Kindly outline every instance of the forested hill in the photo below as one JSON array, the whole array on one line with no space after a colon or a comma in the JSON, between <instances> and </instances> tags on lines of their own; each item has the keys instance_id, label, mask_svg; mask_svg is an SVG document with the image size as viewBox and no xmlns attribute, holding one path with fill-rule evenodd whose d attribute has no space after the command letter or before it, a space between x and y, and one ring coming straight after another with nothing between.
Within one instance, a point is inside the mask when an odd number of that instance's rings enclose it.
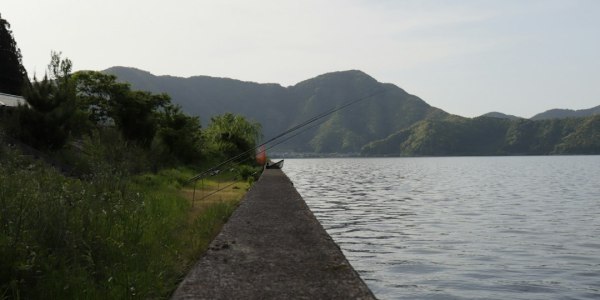
<instances>
[{"instance_id":1,"label":"forested hill","mask_svg":"<svg viewBox=\"0 0 600 300\"><path fill-rule=\"evenodd\" d=\"M564 118L583 117L591 116L600 114L600 105L595 107L587 109L576 110L564 109L552 109L536 115L531 118L533 120L542 120L559 118L560 119Z\"/></svg>"},{"instance_id":2,"label":"forested hill","mask_svg":"<svg viewBox=\"0 0 600 300\"><path fill-rule=\"evenodd\" d=\"M514 120L523 119L522 117L506 114L499 112L490 112L480 116L483 117L487 117L505 119L509 119Z\"/></svg>"},{"instance_id":3,"label":"forested hill","mask_svg":"<svg viewBox=\"0 0 600 300\"><path fill-rule=\"evenodd\" d=\"M199 116L205 125L212 116L228 112L241 114L262 124L265 138L271 137L320 113L375 92L382 91L375 96L325 118L323 123L284 144L279 150L291 150L299 152L340 153L359 152L363 146L373 141L383 139L422 120L439 119L448 116L446 112L430 106L418 97L409 94L395 85L380 83L365 73L355 70L324 74L289 87L283 87L277 84L261 84L230 79L204 76L197 76L186 78L167 76L155 76L148 72L132 68L114 67L103 72L115 75L122 81L130 83L134 89L168 93L174 103L181 105L186 113Z\"/></svg>"},{"instance_id":4,"label":"forested hill","mask_svg":"<svg viewBox=\"0 0 600 300\"><path fill-rule=\"evenodd\" d=\"M363 148L363 155L370 156L445 156L468 155L537 155L560 154L600 154L600 114L592 117L540 120L530 120L526 119L514 120L490 117L466 118L454 116L443 119L423 121L381 140L369 144Z\"/></svg>"}]
</instances>

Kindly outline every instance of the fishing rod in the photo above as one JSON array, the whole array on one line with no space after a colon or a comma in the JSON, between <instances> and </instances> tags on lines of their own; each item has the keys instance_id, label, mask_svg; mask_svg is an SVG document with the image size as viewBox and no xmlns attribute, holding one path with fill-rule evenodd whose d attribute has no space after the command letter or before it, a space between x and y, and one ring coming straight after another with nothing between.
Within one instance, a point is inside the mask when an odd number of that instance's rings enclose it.
<instances>
[{"instance_id":1,"label":"fishing rod","mask_svg":"<svg viewBox=\"0 0 600 300\"><path fill-rule=\"evenodd\" d=\"M327 121L322 119L322 121L315 123L292 135L271 145L267 148L260 151L266 151L286 142L291 139L309 130L321 125ZM206 195L204 195L198 200L201 201L226 189L237 183L233 182ZM195 194L196 188L194 184L194 192L192 200L192 207L195 202ZM247 157L242 160L238 162L230 162L232 163L239 164L251 158ZM251 176L257 175L258 170L250 175Z\"/></svg>"},{"instance_id":2,"label":"fishing rod","mask_svg":"<svg viewBox=\"0 0 600 300\"><path fill-rule=\"evenodd\" d=\"M311 125L312 126L307 127L300 131L284 139L279 141L276 143L271 145L267 148L260 151L266 151L275 147L301 134L322 124L326 122L326 120L322 120L322 121L316 123ZM224 190L233 185L237 182L233 182L229 184L208 194L209 195L204 195L199 199L200 201L209 197L223 190ZM245 157L244 159L238 162L231 162L231 164L239 164L245 161L250 159L249 157ZM253 176L255 175L259 172L257 171L253 173L249 176ZM194 193L193 200L195 203L195 186L194 189Z\"/></svg>"},{"instance_id":3,"label":"fishing rod","mask_svg":"<svg viewBox=\"0 0 600 300\"><path fill-rule=\"evenodd\" d=\"M263 151L261 148L260 152L265 151L265 152L281 144L286 142L291 139L309 130L319 126L326 122L326 119L311 125L296 133L282 140L281 140L274 144L270 145L266 148ZM233 161L225 165L234 164L239 164L243 162L251 159L252 158L245 156L242 160L238 161Z\"/></svg>"},{"instance_id":4,"label":"fishing rod","mask_svg":"<svg viewBox=\"0 0 600 300\"><path fill-rule=\"evenodd\" d=\"M286 142L291 139L309 130L319 126L326 122L326 120L322 120L324 121L318 122L316 123L308 127L307 127L300 131L290 136L285 138L286 139L281 140L276 143L269 146L268 148L264 149L264 151L266 151L275 147L281 144Z\"/></svg>"},{"instance_id":5,"label":"fishing rod","mask_svg":"<svg viewBox=\"0 0 600 300\"><path fill-rule=\"evenodd\" d=\"M255 150L260 147L281 137L299 129L322 118L332 114L345 108L367 99L373 97L386 91L387 90L381 89L377 91L360 98L356 99L345 104L339 107L333 108L329 110L315 116L289 129L258 146Z\"/></svg>"},{"instance_id":6,"label":"fishing rod","mask_svg":"<svg viewBox=\"0 0 600 300\"><path fill-rule=\"evenodd\" d=\"M204 171L189 179L188 183L196 180L214 172L224 166L241 158L274 141L278 139L310 124L316 121L355 104L383 93L387 91L384 89L380 89L365 96L351 101L341 106L333 108L322 113L318 114L299 124L275 136L253 148L243 152L224 161ZM290 138L283 140L285 141L289 140ZM291 137L293 137L297 136L297 134ZM281 144L279 143L275 145Z\"/></svg>"}]
</instances>

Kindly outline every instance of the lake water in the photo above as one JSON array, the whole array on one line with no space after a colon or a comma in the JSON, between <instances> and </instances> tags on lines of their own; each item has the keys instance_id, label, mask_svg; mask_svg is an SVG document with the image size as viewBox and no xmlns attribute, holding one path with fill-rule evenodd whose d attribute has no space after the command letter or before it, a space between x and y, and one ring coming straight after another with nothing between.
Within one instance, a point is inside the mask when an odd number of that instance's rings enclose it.
<instances>
[{"instance_id":1,"label":"lake water","mask_svg":"<svg viewBox=\"0 0 600 300\"><path fill-rule=\"evenodd\" d=\"M286 159L284 170L316 216L378 298L383 299L600 299L600 156L554 156L550 157L482 157L426 158L338 159Z\"/></svg>"}]
</instances>

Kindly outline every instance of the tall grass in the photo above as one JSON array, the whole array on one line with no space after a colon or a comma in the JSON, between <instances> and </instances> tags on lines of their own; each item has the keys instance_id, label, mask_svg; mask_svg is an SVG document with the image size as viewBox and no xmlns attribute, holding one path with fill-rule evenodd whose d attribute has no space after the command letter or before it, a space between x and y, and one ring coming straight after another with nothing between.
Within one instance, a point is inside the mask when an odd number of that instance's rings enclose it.
<instances>
[{"instance_id":1,"label":"tall grass","mask_svg":"<svg viewBox=\"0 0 600 300\"><path fill-rule=\"evenodd\" d=\"M237 201L215 203L191 218L190 203L180 191L191 172L184 169L165 170L158 173L133 176L122 173L116 168L97 168L92 175L84 180L68 178L42 163L0 146L0 299L158 299L168 297L182 277L206 247L235 208Z\"/></svg>"}]
</instances>

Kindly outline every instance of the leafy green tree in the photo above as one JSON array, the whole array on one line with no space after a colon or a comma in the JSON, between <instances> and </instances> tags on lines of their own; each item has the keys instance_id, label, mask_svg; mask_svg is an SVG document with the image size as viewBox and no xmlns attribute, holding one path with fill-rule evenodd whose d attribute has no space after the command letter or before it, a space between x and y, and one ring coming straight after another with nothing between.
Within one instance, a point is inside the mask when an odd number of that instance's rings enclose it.
<instances>
[{"instance_id":1,"label":"leafy green tree","mask_svg":"<svg viewBox=\"0 0 600 300\"><path fill-rule=\"evenodd\" d=\"M163 155L169 158L175 158L184 163L191 163L196 161L201 158L202 148L202 139L201 124L199 118L185 115L179 106L171 105L167 105L160 117L159 128L157 134L156 142L165 149Z\"/></svg>"},{"instance_id":2,"label":"leafy green tree","mask_svg":"<svg viewBox=\"0 0 600 300\"><path fill-rule=\"evenodd\" d=\"M28 82L26 70L24 68L22 64L22 57L10 29L10 24L0 16L0 92L15 95L22 95L23 86Z\"/></svg>"},{"instance_id":3,"label":"leafy green tree","mask_svg":"<svg viewBox=\"0 0 600 300\"><path fill-rule=\"evenodd\" d=\"M115 125L127 140L134 141L145 147L150 146L159 128L162 115L170 103L170 97L165 94L154 94L143 91L132 91L128 84L118 82L115 76L92 71L77 72L74 77L80 108L88 113L90 121L97 126L108 126Z\"/></svg>"},{"instance_id":4,"label":"leafy green tree","mask_svg":"<svg viewBox=\"0 0 600 300\"><path fill-rule=\"evenodd\" d=\"M61 148L66 142L69 136L80 134L86 119L86 115L77 109L77 100L75 86L70 77L73 63L68 59L61 59L60 53L53 52L47 73L40 82L34 77L34 82L26 85L23 95L28 105L18 107L9 126L9 133L35 148L55 150Z\"/></svg>"},{"instance_id":5,"label":"leafy green tree","mask_svg":"<svg viewBox=\"0 0 600 300\"><path fill-rule=\"evenodd\" d=\"M207 139L211 144L214 150L226 157L232 157L248 151L248 159L254 158L254 152L250 151L255 148L261 135L261 124L250 121L240 115L235 115L231 113L228 113L211 118L211 122L205 132Z\"/></svg>"},{"instance_id":6,"label":"leafy green tree","mask_svg":"<svg viewBox=\"0 0 600 300\"><path fill-rule=\"evenodd\" d=\"M101 126L114 125L115 123L114 117L115 109L119 104L126 101L125 99L131 91L129 84L117 82L116 76L94 71L80 71L72 75L75 82L80 108L88 113L90 120L93 124Z\"/></svg>"},{"instance_id":7,"label":"leafy green tree","mask_svg":"<svg viewBox=\"0 0 600 300\"><path fill-rule=\"evenodd\" d=\"M153 139L158 128L159 116L158 111L163 108L170 102L169 96L165 94L153 94L143 91L130 91L127 96L121 99L122 101L114 104L113 116L115 123L126 139L138 142L142 145L149 146Z\"/></svg>"}]
</instances>

